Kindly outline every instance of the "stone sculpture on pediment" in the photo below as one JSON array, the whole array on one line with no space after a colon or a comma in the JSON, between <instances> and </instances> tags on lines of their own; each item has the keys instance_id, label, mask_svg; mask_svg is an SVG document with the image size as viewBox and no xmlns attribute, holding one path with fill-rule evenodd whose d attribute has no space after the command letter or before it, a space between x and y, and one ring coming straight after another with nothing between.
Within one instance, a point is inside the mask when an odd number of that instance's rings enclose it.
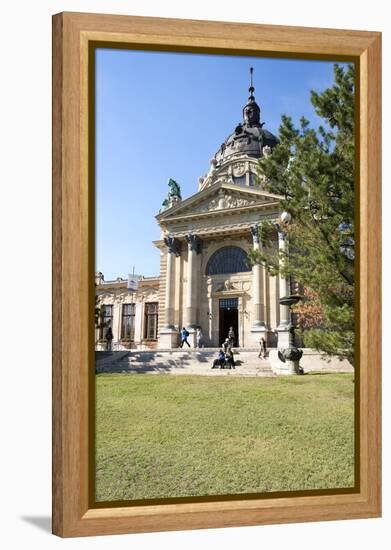
<instances>
[{"instance_id":1,"label":"stone sculpture on pediment","mask_svg":"<svg viewBox=\"0 0 391 550\"><path fill-rule=\"evenodd\" d=\"M227 291L232 290L234 289L234 285L233 284L230 280L226 280L223 285L224 289L225 290Z\"/></svg>"}]
</instances>

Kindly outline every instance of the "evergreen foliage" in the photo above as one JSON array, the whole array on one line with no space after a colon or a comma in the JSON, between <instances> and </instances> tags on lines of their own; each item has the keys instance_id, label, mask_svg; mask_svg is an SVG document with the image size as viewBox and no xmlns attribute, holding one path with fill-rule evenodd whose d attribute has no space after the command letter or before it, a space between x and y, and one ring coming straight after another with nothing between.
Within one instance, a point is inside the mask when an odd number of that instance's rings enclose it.
<instances>
[{"instance_id":1,"label":"evergreen foliage","mask_svg":"<svg viewBox=\"0 0 391 550\"><path fill-rule=\"evenodd\" d=\"M259 160L259 184L268 191L282 195L280 208L292 214L292 222L284 228L288 234L289 250L285 258L279 257L270 239L274 229L269 222L264 222L260 229L260 236L264 246L262 252L250 252L250 262L264 264L273 275L281 271L307 289L304 302L296 309L302 329L304 345L330 354L337 354L353 363L354 357L354 243L355 172L354 97L354 65L348 65L346 69L335 64L333 85L321 93L311 91L311 102L318 116L325 121L316 131L303 116L297 129L289 116L283 115L279 132L279 144L274 149L272 154ZM307 314L315 310L317 315Z\"/></svg>"}]
</instances>

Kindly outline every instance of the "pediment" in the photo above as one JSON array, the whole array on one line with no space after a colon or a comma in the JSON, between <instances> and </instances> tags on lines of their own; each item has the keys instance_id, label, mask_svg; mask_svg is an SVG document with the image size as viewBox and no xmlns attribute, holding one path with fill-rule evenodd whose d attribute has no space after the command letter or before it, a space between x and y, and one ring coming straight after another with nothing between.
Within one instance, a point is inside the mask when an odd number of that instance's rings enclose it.
<instances>
[{"instance_id":1,"label":"pediment","mask_svg":"<svg viewBox=\"0 0 391 550\"><path fill-rule=\"evenodd\" d=\"M167 221L181 217L203 215L210 213L212 214L226 210L237 209L267 205L276 204L282 197L268 193L259 189L244 187L233 184L222 183L218 183L210 187L193 195L187 199L163 212L157 216L157 221Z\"/></svg>"}]
</instances>

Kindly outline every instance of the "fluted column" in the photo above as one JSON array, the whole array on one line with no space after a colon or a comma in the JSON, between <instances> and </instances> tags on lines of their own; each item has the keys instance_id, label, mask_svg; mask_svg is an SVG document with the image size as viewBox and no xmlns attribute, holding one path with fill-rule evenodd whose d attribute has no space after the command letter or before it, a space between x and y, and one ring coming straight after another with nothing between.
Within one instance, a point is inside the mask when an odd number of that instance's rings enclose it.
<instances>
[{"instance_id":1,"label":"fluted column","mask_svg":"<svg viewBox=\"0 0 391 550\"><path fill-rule=\"evenodd\" d=\"M253 327L265 327L265 310L264 299L263 276L263 266L260 264L255 264L252 269L253 275L253 282L252 286L253 290L252 294L253 304ZM256 251L260 251L262 246L260 242L259 233L259 225L254 225L250 227L253 239L253 249Z\"/></svg>"},{"instance_id":2,"label":"fluted column","mask_svg":"<svg viewBox=\"0 0 391 550\"><path fill-rule=\"evenodd\" d=\"M191 234L186 235L186 240L188 244L187 280L186 305L186 326L189 328L194 328L197 326L196 311L196 287L197 283L196 279L197 275L197 257L201 250L201 242L197 235Z\"/></svg>"}]
</instances>

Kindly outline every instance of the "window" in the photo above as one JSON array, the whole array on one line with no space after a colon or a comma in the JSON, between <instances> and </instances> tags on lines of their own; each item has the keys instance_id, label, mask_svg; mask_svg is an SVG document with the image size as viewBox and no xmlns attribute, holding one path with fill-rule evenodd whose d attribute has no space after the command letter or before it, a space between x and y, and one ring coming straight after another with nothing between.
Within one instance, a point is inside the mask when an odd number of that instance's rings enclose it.
<instances>
[{"instance_id":1,"label":"window","mask_svg":"<svg viewBox=\"0 0 391 550\"><path fill-rule=\"evenodd\" d=\"M100 340L105 339L107 330L110 326L112 329L113 315L113 306L111 305L103 305L101 309L101 316L102 322L99 327L99 338Z\"/></svg>"},{"instance_id":2,"label":"window","mask_svg":"<svg viewBox=\"0 0 391 550\"><path fill-rule=\"evenodd\" d=\"M135 323L135 304L131 303L132 304L123 304L122 309L122 316L121 335L121 339L134 341Z\"/></svg>"},{"instance_id":3,"label":"window","mask_svg":"<svg viewBox=\"0 0 391 550\"><path fill-rule=\"evenodd\" d=\"M245 175L235 177L234 175L233 179L234 183L240 185L246 185L246 174L243 174Z\"/></svg>"},{"instance_id":4,"label":"window","mask_svg":"<svg viewBox=\"0 0 391 550\"><path fill-rule=\"evenodd\" d=\"M222 309L226 310L237 309L238 309L238 298L230 298L228 299L220 299L219 304L220 311Z\"/></svg>"},{"instance_id":5,"label":"window","mask_svg":"<svg viewBox=\"0 0 391 550\"><path fill-rule=\"evenodd\" d=\"M154 302L155 303L145 303L145 315L144 334L144 338L148 340L157 340L158 311L158 303Z\"/></svg>"},{"instance_id":6,"label":"window","mask_svg":"<svg viewBox=\"0 0 391 550\"><path fill-rule=\"evenodd\" d=\"M206 274L208 275L243 272L252 271L247 262L247 254L242 248L231 246L219 249L212 255L207 265Z\"/></svg>"}]
</instances>

